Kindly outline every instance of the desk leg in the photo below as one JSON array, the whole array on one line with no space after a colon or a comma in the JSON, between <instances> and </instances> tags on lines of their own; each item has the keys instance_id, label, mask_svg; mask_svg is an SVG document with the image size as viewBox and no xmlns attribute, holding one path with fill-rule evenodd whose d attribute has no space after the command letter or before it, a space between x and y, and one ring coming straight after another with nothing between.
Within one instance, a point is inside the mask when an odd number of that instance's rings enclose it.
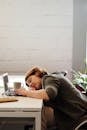
<instances>
[{"instance_id":1,"label":"desk leg","mask_svg":"<svg viewBox=\"0 0 87 130\"><path fill-rule=\"evenodd\" d=\"M35 120L35 130L41 130L41 112L37 112L37 114Z\"/></svg>"}]
</instances>

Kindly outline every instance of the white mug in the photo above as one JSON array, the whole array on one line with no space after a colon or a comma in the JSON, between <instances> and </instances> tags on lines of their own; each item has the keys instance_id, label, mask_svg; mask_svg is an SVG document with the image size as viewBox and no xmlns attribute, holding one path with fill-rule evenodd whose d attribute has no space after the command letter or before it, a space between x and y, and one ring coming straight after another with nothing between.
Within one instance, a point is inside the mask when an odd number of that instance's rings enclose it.
<instances>
[{"instance_id":1,"label":"white mug","mask_svg":"<svg viewBox=\"0 0 87 130\"><path fill-rule=\"evenodd\" d=\"M22 87L22 83L20 82L14 82L13 85L14 85L14 89L18 89Z\"/></svg>"}]
</instances>

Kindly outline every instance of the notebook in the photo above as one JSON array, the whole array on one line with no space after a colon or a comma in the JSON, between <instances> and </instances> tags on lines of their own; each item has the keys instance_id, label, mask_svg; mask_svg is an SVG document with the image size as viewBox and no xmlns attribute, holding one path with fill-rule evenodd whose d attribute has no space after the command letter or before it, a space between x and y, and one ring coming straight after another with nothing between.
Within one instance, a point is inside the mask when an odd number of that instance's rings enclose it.
<instances>
[{"instance_id":1,"label":"notebook","mask_svg":"<svg viewBox=\"0 0 87 130\"><path fill-rule=\"evenodd\" d=\"M0 103L9 102L13 102L18 101L18 99L14 97L6 97L2 96L1 98L0 96Z\"/></svg>"}]
</instances>

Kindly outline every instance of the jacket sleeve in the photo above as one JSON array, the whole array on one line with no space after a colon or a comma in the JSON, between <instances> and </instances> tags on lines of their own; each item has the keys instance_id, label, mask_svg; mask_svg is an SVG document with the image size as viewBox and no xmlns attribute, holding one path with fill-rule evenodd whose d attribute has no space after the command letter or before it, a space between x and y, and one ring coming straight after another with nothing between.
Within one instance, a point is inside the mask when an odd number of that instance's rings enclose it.
<instances>
[{"instance_id":1,"label":"jacket sleeve","mask_svg":"<svg viewBox=\"0 0 87 130\"><path fill-rule=\"evenodd\" d=\"M54 99L57 95L58 93L58 89L59 85L57 79L55 77L51 76L45 76L43 79L43 87L46 91L50 99Z\"/></svg>"}]
</instances>

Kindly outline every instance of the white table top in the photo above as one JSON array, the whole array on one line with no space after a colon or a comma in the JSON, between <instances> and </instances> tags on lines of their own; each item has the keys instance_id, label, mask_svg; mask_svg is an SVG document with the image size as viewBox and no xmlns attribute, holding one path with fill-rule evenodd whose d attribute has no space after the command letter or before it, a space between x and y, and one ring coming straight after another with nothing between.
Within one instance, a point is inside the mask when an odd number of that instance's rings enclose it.
<instances>
[{"instance_id":1,"label":"white table top","mask_svg":"<svg viewBox=\"0 0 87 130\"><path fill-rule=\"evenodd\" d=\"M40 111L42 107L42 100L40 99L31 98L27 97L17 96L15 97L19 100L15 102L12 102L0 103L0 111ZM12 83L16 81L19 81L24 84L25 89L26 88L24 75L9 75L9 83ZM0 88L0 89L4 89L3 83L2 76L0 76L0 86L3 86L1 87ZM0 94L1 96L1 92Z\"/></svg>"},{"instance_id":2,"label":"white table top","mask_svg":"<svg viewBox=\"0 0 87 130\"><path fill-rule=\"evenodd\" d=\"M42 107L42 100L40 99L31 98L27 97L17 96L15 97L19 100L15 102L10 102L0 103L0 112L3 111L7 111L5 112L10 111L22 111L26 112L30 111L28 112L33 111L41 111Z\"/></svg>"}]
</instances>

